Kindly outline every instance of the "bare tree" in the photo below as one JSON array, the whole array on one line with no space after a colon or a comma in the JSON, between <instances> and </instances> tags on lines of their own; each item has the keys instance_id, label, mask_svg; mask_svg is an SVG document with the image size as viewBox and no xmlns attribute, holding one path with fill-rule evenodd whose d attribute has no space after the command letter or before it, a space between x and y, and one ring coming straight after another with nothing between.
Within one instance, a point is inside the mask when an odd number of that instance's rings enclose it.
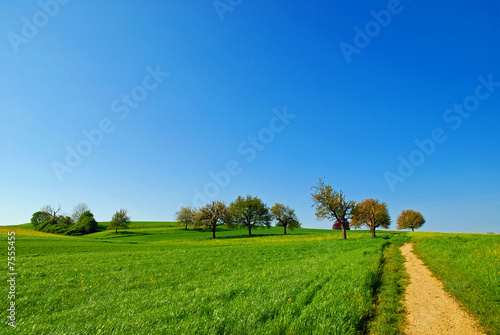
<instances>
[{"instance_id":1,"label":"bare tree","mask_svg":"<svg viewBox=\"0 0 500 335\"><path fill-rule=\"evenodd\" d=\"M41 207L40 211L44 212L48 214L52 217L55 218L60 211L61 207L59 204L57 209L56 209L49 204Z\"/></svg>"},{"instance_id":2,"label":"bare tree","mask_svg":"<svg viewBox=\"0 0 500 335\"><path fill-rule=\"evenodd\" d=\"M74 207L73 212L71 215L73 222L77 222L82 214L87 211L91 211L90 210L89 206L85 203L79 203Z\"/></svg>"}]
</instances>

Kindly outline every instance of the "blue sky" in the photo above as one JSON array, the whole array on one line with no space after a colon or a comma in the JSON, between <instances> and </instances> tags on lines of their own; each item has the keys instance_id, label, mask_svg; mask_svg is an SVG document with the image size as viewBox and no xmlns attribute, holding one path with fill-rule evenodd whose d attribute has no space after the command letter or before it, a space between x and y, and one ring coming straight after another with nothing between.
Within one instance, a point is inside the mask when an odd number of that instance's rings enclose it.
<instances>
[{"instance_id":1,"label":"blue sky","mask_svg":"<svg viewBox=\"0 0 500 335\"><path fill-rule=\"evenodd\" d=\"M310 192L320 177L355 201L372 198L387 202L394 223L402 209L419 209L427 220L424 231L500 233L500 144L498 130L500 123L500 43L500 5L495 1L317 1L313 3L294 1L66 1L0 1L0 155L0 225L25 223L44 204L60 205L68 214L77 203L86 202L100 221L107 221L119 207L127 208L133 220L170 220L181 205L197 205L213 199L229 202L239 195L257 195L270 205L280 201L294 208L305 227L330 228L332 223L315 219Z\"/></svg>"}]
</instances>

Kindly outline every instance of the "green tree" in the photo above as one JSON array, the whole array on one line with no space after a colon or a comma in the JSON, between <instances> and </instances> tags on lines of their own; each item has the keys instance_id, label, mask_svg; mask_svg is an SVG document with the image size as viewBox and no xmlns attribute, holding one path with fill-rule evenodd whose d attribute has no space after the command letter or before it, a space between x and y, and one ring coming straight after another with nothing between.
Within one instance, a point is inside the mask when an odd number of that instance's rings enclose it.
<instances>
[{"instance_id":1,"label":"green tree","mask_svg":"<svg viewBox=\"0 0 500 335\"><path fill-rule=\"evenodd\" d=\"M52 217L47 221L45 222L46 224L41 230L48 233L59 234L66 234L67 232L74 223L71 218L72 217L66 216L61 215L57 217Z\"/></svg>"},{"instance_id":2,"label":"green tree","mask_svg":"<svg viewBox=\"0 0 500 335\"><path fill-rule=\"evenodd\" d=\"M68 229L67 234L72 235L81 235L88 234L96 232L98 227L98 223L95 219L93 214L89 211L84 211L79 217L78 221L75 223Z\"/></svg>"},{"instance_id":3,"label":"green tree","mask_svg":"<svg viewBox=\"0 0 500 335\"><path fill-rule=\"evenodd\" d=\"M293 209L280 203L277 203L270 209L271 217L277 221L276 226L283 226L283 234L286 234L287 227L292 230L295 228L300 228L301 224L298 219Z\"/></svg>"},{"instance_id":4,"label":"green tree","mask_svg":"<svg viewBox=\"0 0 500 335\"><path fill-rule=\"evenodd\" d=\"M380 201L376 199L366 199L356 204L356 205L352 213L352 219L350 223L352 227L358 228L362 226L366 226L371 230L372 237L376 237L375 232L375 228L381 227L384 228L389 228L391 221L389 213L388 214L387 204Z\"/></svg>"},{"instance_id":5,"label":"green tree","mask_svg":"<svg viewBox=\"0 0 500 335\"><path fill-rule=\"evenodd\" d=\"M238 195L238 198L230 204L229 209L230 214L235 225L241 228L248 228L249 236L251 236L251 230L255 227L265 227L270 228L272 218L270 214L269 209L260 198L248 195L244 198Z\"/></svg>"},{"instance_id":6,"label":"green tree","mask_svg":"<svg viewBox=\"0 0 500 335\"><path fill-rule=\"evenodd\" d=\"M116 212L115 213L112 217L112 219L107 229L109 230L114 229L115 229L116 234L119 228L123 228L125 229L129 228L130 221L130 217L127 214L128 210L123 208Z\"/></svg>"},{"instance_id":7,"label":"green tree","mask_svg":"<svg viewBox=\"0 0 500 335\"><path fill-rule=\"evenodd\" d=\"M405 229L410 229L413 231L423 226L426 222L424 218L420 212L410 209L406 210L403 210L400 214L397 219L397 228L398 230Z\"/></svg>"},{"instance_id":8,"label":"green tree","mask_svg":"<svg viewBox=\"0 0 500 335\"><path fill-rule=\"evenodd\" d=\"M44 211L40 211L36 212L32 215L31 222L35 228L35 230L41 230L41 226L42 227L48 224L48 222L52 217L50 214Z\"/></svg>"},{"instance_id":9,"label":"green tree","mask_svg":"<svg viewBox=\"0 0 500 335\"><path fill-rule=\"evenodd\" d=\"M221 201L214 201L202 207L197 211L195 212L194 221L195 226L200 226L207 230L211 230L213 235L214 240L216 237L216 230L217 226L225 224L231 224L227 207L225 203Z\"/></svg>"},{"instance_id":10,"label":"green tree","mask_svg":"<svg viewBox=\"0 0 500 335\"><path fill-rule=\"evenodd\" d=\"M332 221L336 220L341 224L342 230L342 238L346 240L346 231L349 227L349 220L351 213L355 206L355 201L347 200L342 191L335 191L331 185L326 185L321 177L316 185L312 187L313 193L311 194L313 198L313 203L312 207L315 207L316 212L315 214L318 219L327 219Z\"/></svg>"},{"instance_id":11,"label":"green tree","mask_svg":"<svg viewBox=\"0 0 500 335\"><path fill-rule=\"evenodd\" d=\"M194 223L195 219L196 210L189 206L182 206L180 210L175 213L175 220L177 225L185 227L185 231L186 230L188 229L188 225L190 225Z\"/></svg>"}]
</instances>

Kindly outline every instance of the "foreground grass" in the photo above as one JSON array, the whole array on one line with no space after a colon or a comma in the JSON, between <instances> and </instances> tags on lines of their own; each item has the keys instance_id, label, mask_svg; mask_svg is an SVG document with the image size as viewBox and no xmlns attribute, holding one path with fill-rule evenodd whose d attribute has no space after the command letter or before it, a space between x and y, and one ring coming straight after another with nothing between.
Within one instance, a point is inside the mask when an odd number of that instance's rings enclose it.
<instances>
[{"instance_id":1,"label":"foreground grass","mask_svg":"<svg viewBox=\"0 0 500 335\"><path fill-rule=\"evenodd\" d=\"M16 230L16 284L17 328L11 333L34 334L129 334L368 334L402 334L401 327L405 320L405 311L402 303L406 282L400 245L411 238L416 241L415 249L447 287L487 328L491 334L498 334L499 236L480 235L379 232L377 240L364 231L349 231L347 241L341 240L341 232L328 230L298 229L283 237L281 228L255 230L252 237L246 236L246 231L219 229L215 240L201 230L183 230L172 223L156 222L134 222L129 230L116 232L104 230L107 224L103 222L99 232L81 237L64 237L36 232L28 224L0 229L1 248L7 248L5 231ZM7 306L7 287L2 285L0 294L2 305ZM6 319L6 309L1 309L0 318Z\"/></svg>"},{"instance_id":2,"label":"foreground grass","mask_svg":"<svg viewBox=\"0 0 500 335\"><path fill-rule=\"evenodd\" d=\"M392 239L391 243L388 242L382 256L380 268L380 285L377 290L376 295L376 303L375 314L370 324L371 334L378 334L382 335L391 334L405 334L402 330L403 326L406 321L406 311L403 303L405 291L409 278L404 269L405 257L401 254L400 247L409 240L405 235Z\"/></svg>"},{"instance_id":3,"label":"foreground grass","mask_svg":"<svg viewBox=\"0 0 500 335\"><path fill-rule=\"evenodd\" d=\"M443 283L446 290L452 293L463 305L473 315L478 319L488 334L500 334L500 235L422 233L409 233L415 241L414 249L416 253Z\"/></svg>"},{"instance_id":4,"label":"foreground grass","mask_svg":"<svg viewBox=\"0 0 500 335\"><path fill-rule=\"evenodd\" d=\"M180 234L174 239L160 241L157 236L168 233L153 234L150 229L179 229L171 227L139 227L136 236L110 239L97 235L83 238L55 238L39 236L19 235L17 242L17 316L19 321L15 331L24 334L58 333L71 334L91 333L112 334L263 334L351 334L366 333L374 310L374 294L379 285L380 268L383 246L391 235L387 233L386 238L372 239L367 232L353 232L347 241L340 240L340 234L331 231L314 233L303 230L296 231L294 235L273 235L273 230L263 230L271 234L249 238L237 237L235 232L221 232L221 239L209 240L190 236L183 242ZM7 293L2 286L2 298L5 306ZM3 308L0 317L6 320L6 312ZM2 245L6 246L6 236L2 235ZM200 232L185 232L186 236Z\"/></svg>"}]
</instances>

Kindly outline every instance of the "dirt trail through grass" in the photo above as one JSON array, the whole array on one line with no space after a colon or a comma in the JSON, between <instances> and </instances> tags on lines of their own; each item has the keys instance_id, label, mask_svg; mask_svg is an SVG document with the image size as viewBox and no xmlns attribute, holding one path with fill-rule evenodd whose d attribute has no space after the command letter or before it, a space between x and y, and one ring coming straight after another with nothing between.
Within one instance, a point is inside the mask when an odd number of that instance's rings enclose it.
<instances>
[{"instance_id":1,"label":"dirt trail through grass","mask_svg":"<svg viewBox=\"0 0 500 335\"><path fill-rule=\"evenodd\" d=\"M408 312L408 324L405 330L407 335L424 334L428 335L439 334L468 335L483 334L477 325L476 321L465 312L451 295L444 291L443 285L439 280L435 278L431 272L413 252L413 243L407 243L401 247L402 253L406 259L405 266L410 278L410 283L406 289L405 302L405 306Z\"/></svg>"}]
</instances>

